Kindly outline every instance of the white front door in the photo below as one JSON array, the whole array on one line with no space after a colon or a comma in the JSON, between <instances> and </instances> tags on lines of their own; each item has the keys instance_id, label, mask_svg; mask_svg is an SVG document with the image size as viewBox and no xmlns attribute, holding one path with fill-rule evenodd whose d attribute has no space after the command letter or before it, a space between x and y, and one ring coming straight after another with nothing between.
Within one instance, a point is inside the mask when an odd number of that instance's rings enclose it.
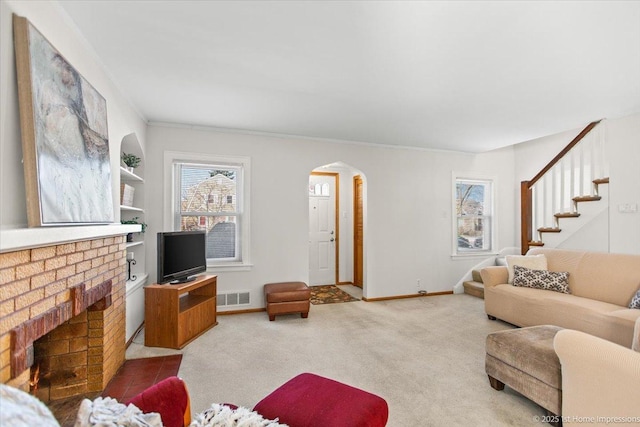
<instances>
[{"instance_id":1,"label":"white front door","mask_svg":"<svg viewBox=\"0 0 640 427\"><path fill-rule=\"evenodd\" d=\"M337 240L335 219L336 205L336 199L335 176L327 175L311 175L309 179L309 277L310 285L316 285L335 284L336 266L336 250Z\"/></svg>"}]
</instances>

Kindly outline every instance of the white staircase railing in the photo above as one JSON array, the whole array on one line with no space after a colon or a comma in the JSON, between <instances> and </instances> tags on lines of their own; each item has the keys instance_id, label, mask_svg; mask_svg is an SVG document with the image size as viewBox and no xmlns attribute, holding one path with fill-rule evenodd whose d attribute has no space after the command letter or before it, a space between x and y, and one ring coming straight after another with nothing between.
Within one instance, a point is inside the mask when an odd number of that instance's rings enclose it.
<instances>
[{"instance_id":1,"label":"white staircase railing","mask_svg":"<svg viewBox=\"0 0 640 427\"><path fill-rule=\"evenodd\" d=\"M522 253L526 253L530 245L542 245L542 233L560 232L559 219L579 216L577 205L580 201L598 200L598 184L608 182L609 171L606 149L606 122L600 120L589 125L531 181L523 181L521 186L522 222Z\"/></svg>"}]
</instances>

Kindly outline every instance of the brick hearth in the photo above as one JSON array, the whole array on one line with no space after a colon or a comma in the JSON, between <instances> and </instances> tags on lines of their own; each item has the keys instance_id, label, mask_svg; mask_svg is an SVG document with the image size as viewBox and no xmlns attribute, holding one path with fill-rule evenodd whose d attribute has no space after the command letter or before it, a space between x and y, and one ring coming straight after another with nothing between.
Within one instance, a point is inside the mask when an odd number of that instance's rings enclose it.
<instances>
[{"instance_id":1,"label":"brick hearth","mask_svg":"<svg viewBox=\"0 0 640 427\"><path fill-rule=\"evenodd\" d=\"M0 381L29 392L32 369L39 365L41 378L38 396L45 401L103 390L125 360L125 283L126 245L123 236L115 236L14 251L0 254Z\"/></svg>"}]
</instances>

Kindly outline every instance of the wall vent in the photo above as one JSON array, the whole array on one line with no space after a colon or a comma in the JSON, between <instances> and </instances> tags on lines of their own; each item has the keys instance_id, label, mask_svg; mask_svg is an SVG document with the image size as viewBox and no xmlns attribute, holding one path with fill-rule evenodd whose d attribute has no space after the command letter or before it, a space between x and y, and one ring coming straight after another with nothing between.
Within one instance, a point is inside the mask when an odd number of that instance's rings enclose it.
<instances>
[{"instance_id":1,"label":"wall vent","mask_svg":"<svg viewBox=\"0 0 640 427\"><path fill-rule=\"evenodd\" d=\"M227 293L217 294L217 306L220 307L231 306L246 305L250 304L250 291L243 291L241 292L233 292Z\"/></svg>"}]
</instances>

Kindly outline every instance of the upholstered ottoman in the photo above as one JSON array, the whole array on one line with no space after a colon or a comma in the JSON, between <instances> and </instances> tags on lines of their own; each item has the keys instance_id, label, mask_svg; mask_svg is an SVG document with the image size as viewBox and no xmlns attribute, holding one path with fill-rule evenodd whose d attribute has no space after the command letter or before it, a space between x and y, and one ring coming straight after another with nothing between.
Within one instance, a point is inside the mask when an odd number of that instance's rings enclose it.
<instances>
[{"instance_id":1,"label":"upholstered ottoman","mask_svg":"<svg viewBox=\"0 0 640 427\"><path fill-rule=\"evenodd\" d=\"M303 282L283 282L281 283L272 283L264 285L264 289L266 308L270 321L275 320L275 316L279 314L301 313L301 318L307 318L310 307L310 288Z\"/></svg>"},{"instance_id":2,"label":"upholstered ottoman","mask_svg":"<svg viewBox=\"0 0 640 427\"><path fill-rule=\"evenodd\" d=\"M303 373L291 379L263 399L253 409L266 418L273 419L278 418L279 422L294 427L385 427L388 417L388 406L385 400L376 395L333 380L309 373Z\"/></svg>"},{"instance_id":3,"label":"upholstered ottoman","mask_svg":"<svg viewBox=\"0 0 640 427\"><path fill-rule=\"evenodd\" d=\"M486 341L486 352L485 367L491 386L497 390L503 390L505 384L541 406L552 415L561 415L562 402L561 381L561 370L560 363L553 346L553 341L556 333L563 328L555 326L543 325L495 332L488 335Z\"/></svg>"}]
</instances>

